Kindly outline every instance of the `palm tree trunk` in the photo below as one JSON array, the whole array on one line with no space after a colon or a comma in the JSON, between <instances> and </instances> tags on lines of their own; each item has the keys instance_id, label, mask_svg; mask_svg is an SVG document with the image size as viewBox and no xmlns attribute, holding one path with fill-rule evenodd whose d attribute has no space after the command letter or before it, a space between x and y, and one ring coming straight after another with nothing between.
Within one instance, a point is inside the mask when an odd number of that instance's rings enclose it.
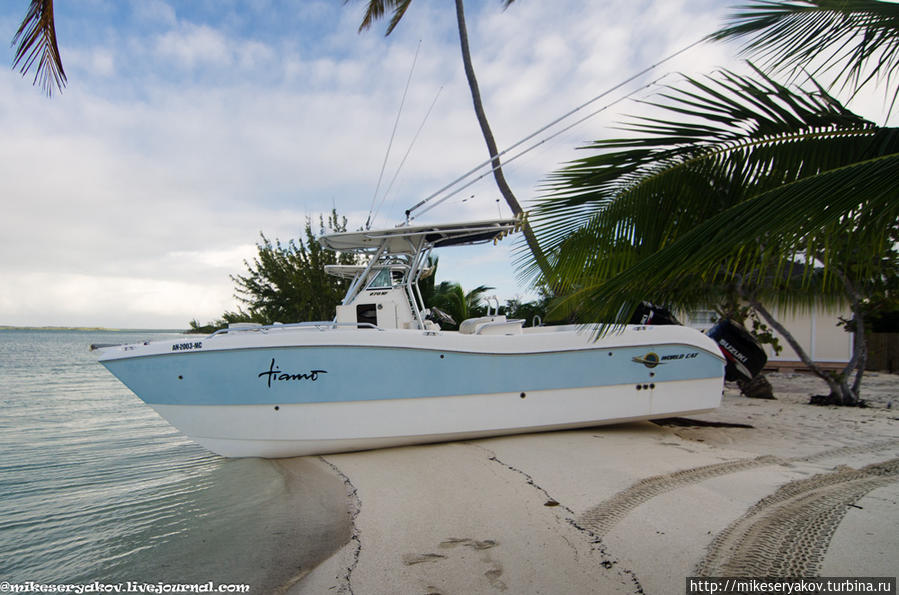
<instances>
[{"instance_id":1,"label":"palm tree trunk","mask_svg":"<svg viewBox=\"0 0 899 595\"><path fill-rule=\"evenodd\" d=\"M782 336L792 348L809 370L824 381L828 386L831 392L825 400L834 404L845 405L856 405L858 401L857 397L846 385L845 376L838 377L825 371L816 365L791 333L761 304L756 295L743 287L743 281L741 276L737 281L735 288L736 292L765 319L769 326ZM814 396L812 402L817 402Z\"/></svg>"},{"instance_id":2,"label":"palm tree trunk","mask_svg":"<svg viewBox=\"0 0 899 595\"><path fill-rule=\"evenodd\" d=\"M750 304L759 312L769 325L781 335L793 349L810 371L826 382L831 392L830 399L838 402L834 404L847 405L857 405L857 397L847 386L844 378L839 380L816 365L802 347L783 325L779 323L763 305L755 299L751 299Z\"/></svg>"},{"instance_id":3,"label":"palm tree trunk","mask_svg":"<svg viewBox=\"0 0 899 595\"><path fill-rule=\"evenodd\" d=\"M865 325L862 307L863 298L861 294L843 271L837 268L836 273L842 282L849 298L853 315L852 323L853 341L853 355L842 373L844 390L849 391L858 399L863 375L867 360L867 349L865 333ZM854 369L855 378L851 387L848 386L848 379Z\"/></svg>"},{"instance_id":4,"label":"palm tree trunk","mask_svg":"<svg viewBox=\"0 0 899 595\"><path fill-rule=\"evenodd\" d=\"M477 119L479 124L492 161L493 175L500 192L506 201L513 214L517 216L523 213L523 209L506 181L503 173L496 143L485 113L471 59L466 24L464 14L463 0L455 0L461 50L464 68L470 89ZM541 270L545 275L549 273L549 267L545 257L528 222L525 218L521 227L527 243Z\"/></svg>"}]
</instances>

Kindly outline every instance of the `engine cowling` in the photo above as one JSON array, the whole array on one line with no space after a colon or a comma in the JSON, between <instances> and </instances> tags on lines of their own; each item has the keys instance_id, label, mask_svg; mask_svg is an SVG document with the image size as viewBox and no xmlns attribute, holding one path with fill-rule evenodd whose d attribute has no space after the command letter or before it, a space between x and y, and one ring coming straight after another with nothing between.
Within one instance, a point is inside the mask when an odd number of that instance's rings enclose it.
<instances>
[{"instance_id":1,"label":"engine cowling","mask_svg":"<svg viewBox=\"0 0 899 595\"><path fill-rule=\"evenodd\" d=\"M631 319L629 324L642 325L680 325L680 323L674 315L667 308L644 301L638 306Z\"/></svg>"},{"instance_id":2,"label":"engine cowling","mask_svg":"<svg viewBox=\"0 0 899 595\"><path fill-rule=\"evenodd\" d=\"M764 367L767 361L767 356L761 347L747 330L741 325L728 319L722 319L707 332L708 336L715 340L726 359L725 374L725 380L732 381L741 379L750 380L758 374Z\"/></svg>"}]
</instances>

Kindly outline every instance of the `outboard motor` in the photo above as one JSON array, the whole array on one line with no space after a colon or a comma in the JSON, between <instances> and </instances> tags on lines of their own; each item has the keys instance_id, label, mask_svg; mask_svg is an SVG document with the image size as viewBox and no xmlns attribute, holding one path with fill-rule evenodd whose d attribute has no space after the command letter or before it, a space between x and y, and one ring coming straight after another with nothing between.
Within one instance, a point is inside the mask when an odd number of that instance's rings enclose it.
<instances>
[{"instance_id":1,"label":"outboard motor","mask_svg":"<svg viewBox=\"0 0 899 595\"><path fill-rule=\"evenodd\" d=\"M708 336L715 340L726 359L725 374L725 379L729 381L742 380L750 380L762 370L767 361L767 357L764 351L751 335L743 326L728 319L722 319L707 332Z\"/></svg>"},{"instance_id":2,"label":"outboard motor","mask_svg":"<svg viewBox=\"0 0 899 595\"><path fill-rule=\"evenodd\" d=\"M629 324L642 325L680 325L680 323L674 315L666 308L644 301L639 305L631 319Z\"/></svg>"}]
</instances>

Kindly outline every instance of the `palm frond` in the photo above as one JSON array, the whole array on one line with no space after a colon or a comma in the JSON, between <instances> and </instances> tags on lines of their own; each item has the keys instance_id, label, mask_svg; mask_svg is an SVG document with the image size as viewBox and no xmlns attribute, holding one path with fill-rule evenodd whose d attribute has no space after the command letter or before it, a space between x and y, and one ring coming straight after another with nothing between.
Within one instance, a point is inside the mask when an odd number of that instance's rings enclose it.
<instances>
[{"instance_id":1,"label":"palm frond","mask_svg":"<svg viewBox=\"0 0 899 595\"><path fill-rule=\"evenodd\" d=\"M368 29L377 21L383 18L388 11L392 11L393 15L384 35L389 36L402 19L412 0L368 0L362 21L358 29L360 33ZM345 0L345 4L351 0Z\"/></svg>"},{"instance_id":2,"label":"palm frond","mask_svg":"<svg viewBox=\"0 0 899 595\"><path fill-rule=\"evenodd\" d=\"M663 224L675 227L648 248L659 248L659 242L670 241L679 230L700 218L745 198L748 192L801 177L807 173L843 164L853 151L869 151L875 125L849 112L821 89L805 94L794 93L759 73L759 81L724 71L703 80L685 78L686 88L669 87L661 102L653 104L674 114L674 121L638 118L626 129L639 135L635 138L603 140L584 148L598 153L576 161L551 175L543 187L544 193L529 216L538 231L540 242L550 252L557 249L572 233L588 224L595 226L605 220L614 226L606 244L616 244L637 227L648 238ZM622 213L643 213L642 217L625 226ZM657 217L659 212L679 213L678 218Z\"/></svg>"},{"instance_id":3,"label":"palm frond","mask_svg":"<svg viewBox=\"0 0 899 595\"><path fill-rule=\"evenodd\" d=\"M769 284L789 300L797 298L782 292L798 258L807 265L821 254L833 254L832 247L850 236L861 251L859 264L882 246L889 213L897 217L897 176L892 159L899 155L899 130L880 128L850 112L818 86L810 92L785 88L757 71L755 79L724 71L701 80L687 79L685 88L669 88L655 106L674 114L671 120L638 118L626 128L641 135L634 138L600 141L586 148L600 152L577 161L550 176L530 219L551 259L553 278L541 280L568 297L583 313L621 323L644 298L671 304L694 302L702 297L696 288L740 278ZM525 261L525 272L535 277L540 274L534 263ZM864 163L875 174L856 174Z\"/></svg>"},{"instance_id":4,"label":"palm frond","mask_svg":"<svg viewBox=\"0 0 899 595\"><path fill-rule=\"evenodd\" d=\"M888 86L899 68L899 4L875 0L755 0L735 10L728 18L728 25L710 36L713 40L744 39L743 51L759 59L767 70L796 74L815 65L809 75L818 78L830 70L835 83L850 87L856 92L877 77L887 80ZM894 102L899 91L892 96Z\"/></svg>"},{"instance_id":5,"label":"palm frond","mask_svg":"<svg viewBox=\"0 0 899 595\"><path fill-rule=\"evenodd\" d=\"M594 319L622 324L637 305L649 295L659 302L676 305L686 303L679 289L689 280L724 281L736 270L752 269L757 278L774 275L784 267L783 254L785 250L795 259L797 247L803 247L808 255L827 252L828 243L839 240L843 245L856 247L857 275L866 276L866 262L876 270L876 256L883 253L885 237L883 231L891 228L899 216L899 152L886 156L864 161L779 186L725 210L692 229L675 242L655 252L614 277L595 284L585 285L567 298L583 304L582 309ZM765 247L758 242L759 237L771 240ZM854 224L862 215L866 220L864 225ZM821 230L829 228L834 234L821 234Z\"/></svg>"},{"instance_id":6,"label":"palm frond","mask_svg":"<svg viewBox=\"0 0 899 595\"><path fill-rule=\"evenodd\" d=\"M732 143L680 162L668 164L663 169L646 171L643 177L623 180L618 188L609 182L607 191L597 191L593 200L590 193L583 191L576 198L584 203L576 217L573 208L558 208L549 197L538 205L532 218L541 236L541 244L550 251L564 250L569 253L581 253L585 261L592 252L619 252L622 247L628 247L631 260L641 257L677 239L683 232L728 207L769 188L853 162L853 155L881 154L885 151L899 151L899 140L891 130L879 131L860 128L837 130L825 128ZM614 262L604 256L602 262L610 267Z\"/></svg>"},{"instance_id":7,"label":"palm frond","mask_svg":"<svg viewBox=\"0 0 899 595\"><path fill-rule=\"evenodd\" d=\"M401 20L409 6L412 0L400 0L395 6L393 15L384 36L388 36L394 30Z\"/></svg>"},{"instance_id":8,"label":"palm frond","mask_svg":"<svg viewBox=\"0 0 899 595\"><path fill-rule=\"evenodd\" d=\"M377 21L382 19L388 11L394 12L385 32L385 36L389 36L398 25L402 19L410 5L412 0L369 0L364 13L363 20L358 29L360 33L368 29ZM516 0L502 0L503 10L507 8ZM344 0L345 5L351 0Z\"/></svg>"},{"instance_id":9,"label":"palm frond","mask_svg":"<svg viewBox=\"0 0 899 595\"><path fill-rule=\"evenodd\" d=\"M66 86L66 79L57 42L54 20L53 0L31 0L27 14L12 40L13 45L18 44L14 59L13 68L19 67L23 77L30 69L35 68L34 84L39 84L49 97L55 88L60 91Z\"/></svg>"}]
</instances>

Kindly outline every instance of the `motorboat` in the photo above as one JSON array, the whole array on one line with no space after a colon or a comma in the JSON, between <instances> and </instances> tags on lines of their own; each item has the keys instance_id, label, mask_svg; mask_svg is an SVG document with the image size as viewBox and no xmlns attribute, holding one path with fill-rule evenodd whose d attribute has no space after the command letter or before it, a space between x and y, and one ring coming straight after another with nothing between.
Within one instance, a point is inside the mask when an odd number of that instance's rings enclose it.
<instances>
[{"instance_id":1,"label":"motorboat","mask_svg":"<svg viewBox=\"0 0 899 595\"><path fill-rule=\"evenodd\" d=\"M507 318L495 308L486 315L460 321L457 331L441 328L442 313L425 305L418 282L429 272L428 257L437 248L496 242L518 229L517 218L434 225L408 224L393 228L327 234L318 240L327 249L359 255L360 264L328 266L328 272L352 281L332 320L268 325L241 323L203 337L93 347L104 366L172 425L205 448L226 457L289 457L574 428L701 413L720 406L726 362L718 343L697 330L685 326L637 324L599 333L596 325L526 326L524 320Z\"/></svg>"}]
</instances>

